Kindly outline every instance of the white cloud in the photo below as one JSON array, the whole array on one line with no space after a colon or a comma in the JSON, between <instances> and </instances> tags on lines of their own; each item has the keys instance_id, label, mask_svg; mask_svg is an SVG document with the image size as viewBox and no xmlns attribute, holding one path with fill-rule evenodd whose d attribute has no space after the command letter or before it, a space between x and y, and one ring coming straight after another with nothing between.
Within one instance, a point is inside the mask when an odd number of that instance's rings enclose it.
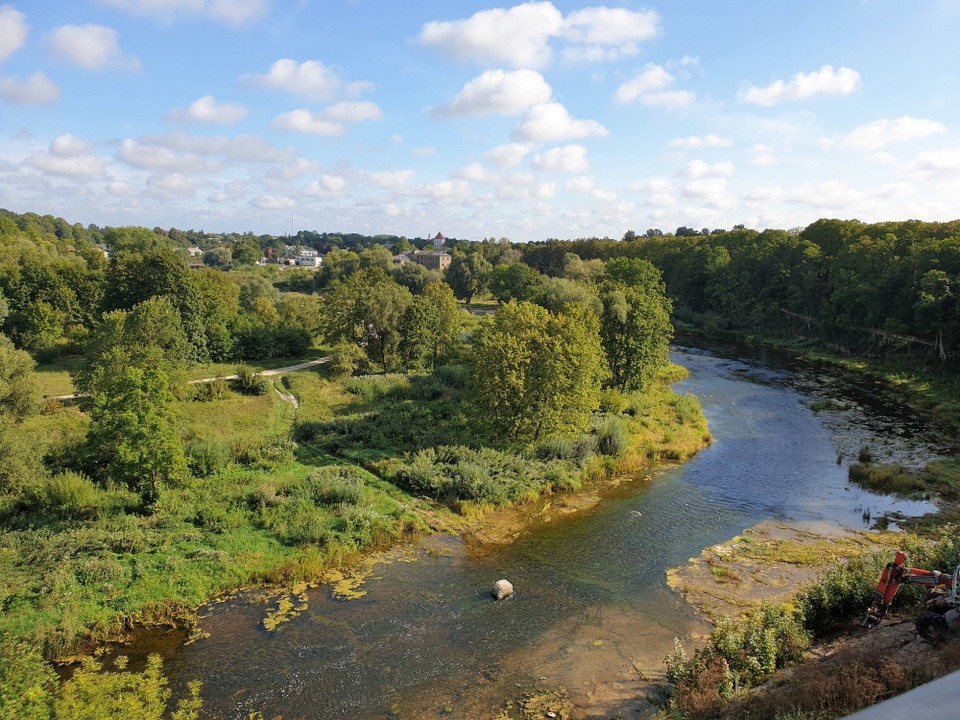
<instances>
[{"instance_id":1,"label":"white cloud","mask_svg":"<svg viewBox=\"0 0 960 720\"><path fill-rule=\"evenodd\" d=\"M693 91L670 89L676 78L663 67L649 62L643 70L633 78L621 84L615 94L615 100L620 103L640 102L645 105L664 107L670 109L680 109L688 107L696 101L696 95Z\"/></svg>"},{"instance_id":2,"label":"white cloud","mask_svg":"<svg viewBox=\"0 0 960 720\"><path fill-rule=\"evenodd\" d=\"M413 155L420 157L432 157L437 155L439 150L434 146L423 146L412 149Z\"/></svg>"},{"instance_id":3,"label":"white cloud","mask_svg":"<svg viewBox=\"0 0 960 720\"><path fill-rule=\"evenodd\" d=\"M368 102L343 101L317 113L304 109L299 109L278 115L270 124L273 129L326 136L340 135L346 131L346 123L382 119L382 112L376 104Z\"/></svg>"},{"instance_id":4,"label":"white cloud","mask_svg":"<svg viewBox=\"0 0 960 720\"><path fill-rule=\"evenodd\" d=\"M377 185L386 189L393 190L398 190L404 188L414 175L413 170L404 170L402 171L378 171L370 174L371 180Z\"/></svg>"},{"instance_id":5,"label":"white cloud","mask_svg":"<svg viewBox=\"0 0 960 720\"><path fill-rule=\"evenodd\" d=\"M616 193L611 190L600 188L593 189L592 195L593 199L598 201L608 203L616 201L617 197Z\"/></svg>"},{"instance_id":6,"label":"white cloud","mask_svg":"<svg viewBox=\"0 0 960 720\"><path fill-rule=\"evenodd\" d=\"M263 210L290 210L295 208L296 204L294 200L285 196L261 195L251 201L252 205Z\"/></svg>"},{"instance_id":7,"label":"white cloud","mask_svg":"<svg viewBox=\"0 0 960 720\"><path fill-rule=\"evenodd\" d=\"M743 89L738 94L739 99L744 102L765 106L772 106L781 102L806 100L819 95L848 95L857 90L860 83L860 74L851 68L842 67L835 71L831 65L823 65L820 70L808 73L797 73L789 83L779 80L764 88L753 86Z\"/></svg>"},{"instance_id":8,"label":"white cloud","mask_svg":"<svg viewBox=\"0 0 960 720\"><path fill-rule=\"evenodd\" d=\"M238 123L246 117L248 111L244 105L235 103L219 103L213 95L206 95L196 100L185 108L176 108L168 114L168 120L182 123L231 124Z\"/></svg>"},{"instance_id":9,"label":"white cloud","mask_svg":"<svg viewBox=\"0 0 960 720\"><path fill-rule=\"evenodd\" d=\"M580 177L571 178L567 180L564 186L565 190L569 192L582 193L589 193L596 187L595 180L589 176L578 176Z\"/></svg>"},{"instance_id":10,"label":"white cloud","mask_svg":"<svg viewBox=\"0 0 960 720\"><path fill-rule=\"evenodd\" d=\"M139 194L138 190L125 181L116 180L107 184L104 189L109 194L116 197L127 198L135 197Z\"/></svg>"},{"instance_id":11,"label":"white cloud","mask_svg":"<svg viewBox=\"0 0 960 720\"><path fill-rule=\"evenodd\" d=\"M341 90L342 82L335 72L320 61L312 60L299 63L292 59L284 58L274 62L268 73L243 75L240 82L246 86L283 91L313 99L328 99Z\"/></svg>"},{"instance_id":12,"label":"white cloud","mask_svg":"<svg viewBox=\"0 0 960 720\"><path fill-rule=\"evenodd\" d=\"M0 9L0 62L4 61L17 50L24 46L30 28L26 21L26 16L11 5L2 5Z\"/></svg>"},{"instance_id":13,"label":"white cloud","mask_svg":"<svg viewBox=\"0 0 960 720\"><path fill-rule=\"evenodd\" d=\"M347 184L347 180L341 176L323 174L319 180L314 180L301 190L302 194L311 197L321 197L338 194L346 188Z\"/></svg>"},{"instance_id":14,"label":"white cloud","mask_svg":"<svg viewBox=\"0 0 960 720\"><path fill-rule=\"evenodd\" d=\"M27 166L45 173L78 179L106 175L106 164L103 159L93 154L93 145L69 133L57 137L51 142L48 150L36 153L23 162Z\"/></svg>"},{"instance_id":15,"label":"white cloud","mask_svg":"<svg viewBox=\"0 0 960 720\"><path fill-rule=\"evenodd\" d=\"M925 176L932 181L940 181L960 177L960 148L947 148L938 150L920 153L915 160L908 165L908 169Z\"/></svg>"},{"instance_id":16,"label":"white cloud","mask_svg":"<svg viewBox=\"0 0 960 720\"><path fill-rule=\"evenodd\" d=\"M191 15L203 17L231 26L239 26L247 24L264 16L270 4L270 0L99 0L103 3L135 15L160 19L168 22Z\"/></svg>"},{"instance_id":17,"label":"white cloud","mask_svg":"<svg viewBox=\"0 0 960 720\"><path fill-rule=\"evenodd\" d=\"M728 161L709 164L700 159L696 159L689 162L682 172L685 177L694 180L711 177L725 177L729 176L733 173L734 167L732 163Z\"/></svg>"},{"instance_id":18,"label":"white cloud","mask_svg":"<svg viewBox=\"0 0 960 720\"><path fill-rule=\"evenodd\" d=\"M534 196L539 199L546 200L552 199L555 195L557 186L556 183L541 182L536 186L533 192Z\"/></svg>"},{"instance_id":19,"label":"white cloud","mask_svg":"<svg viewBox=\"0 0 960 720\"><path fill-rule=\"evenodd\" d=\"M526 113L513 132L513 139L523 142L553 142L590 137L606 137L609 131L601 124L593 120L580 120L572 118L564 106L558 103L547 103L533 106Z\"/></svg>"},{"instance_id":20,"label":"white cloud","mask_svg":"<svg viewBox=\"0 0 960 720\"><path fill-rule=\"evenodd\" d=\"M153 197L165 200L183 200L193 197L197 190L205 183L201 178L187 176L175 172L171 173L154 174L147 178L146 186L149 194Z\"/></svg>"},{"instance_id":21,"label":"white cloud","mask_svg":"<svg viewBox=\"0 0 960 720\"><path fill-rule=\"evenodd\" d=\"M701 136L690 136L672 139L669 145L672 148L694 149L707 148L731 147L734 142L730 139L712 133Z\"/></svg>"},{"instance_id":22,"label":"white cloud","mask_svg":"<svg viewBox=\"0 0 960 720\"><path fill-rule=\"evenodd\" d=\"M750 148L751 156L751 163L757 166L772 166L776 164L776 159L774 155L774 146L767 144L757 143Z\"/></svg>"},{"instance_id":23,"label":"white cloud","mask_svg":"<svg viewBox=\"0 0 960 720\"><path fill-rule=\"evenodd\" d=\"M695 180L684 185L681 190L681 196L694 201L699 205L703 207L717 209L730 209L736 205L736 200L727 190L727 183L725 179L717 178Z\"/></svg>"},{"instance_id":24,"label":"white cloud","mask_svg":"<svg viewBox=\"0 0 960 720\"><path fill-rule=\"evenodd\" d=\"M632 11L620 8L595 7L572 12L565 21L563 35L575 45L564 49L563 58L569 62L592 62L617 60L622 57L635 55L639 52L638 43L655 37L659 31L659 15L652 11Z\"/></svg>"},{"instance_id":25,"label":"white cloud","mask_svg":"<svg viewBox=\"0 0 960 720\"><path fill-rule=\"evenodd\" d=\"M314 113L306 109L298 109L277 116L270 124L271 128L278 130L326 136L332 136L342 134L347 128L340 122L329 120L320 113Z\"/></svg>"},{"instance_id":26,"label":"white cloud","mask_svg":"<svg viewBox=\"0 0 960 720\"><path fill-rule=\"evenodd\" d=\"M594 7L572 12L568 16L564 24L564 36L573 42L588 45L613 45L621 47L653 38L659 33L659 15L652 11L632 11L620 8Z\"/></svg>"},{"instance_id":27,"label":"white cloud","mask_svg":"<svg viewBox=\"0 0 960 720\"><path fill-rule=\"evenodd\" d=\"M140 62L134 55L125 55L120 48L116 31L111 28L94 24L68 25L57 27L48 34L46 41L54 55L90 70L96 70L108 68L140 69Z\"/></svg>"},{"instance_id":28,"label":"white cloud","mask_svg":"<svg viewBox=\"0 0 960 720\"><path fill-rule=\"evenodd\" d=\"M490 70L468 82L457 96L449 103L432 111L433 115L439 117L478 115L491 113L511 115L519 113L533 105L548 102L552 95L552 89L541 74L533 70L523 69L514 71Z\"/></svg>"},{"instance_id":29,"label":"white cloud","mask_svg":"<svg viewBox=\"0 0 960 720\"><path fill-rule=\"evenodd\" d=\"M531 149L530 145L519 143L511 143L500 145L485 153L486 160L495 166L503 168L514 167L518 165Z\"/></svg>"},{"instance_id":30,"label":"white cloud","mask_svg":"<svg viewBox=\"0 0 960 720\"><path fill-rule=\"evenodd\" d=\"M221 166L191 152L180 152L169 147L152 142L148 139L140 140L126 139L121 142L118 158L127 164L137 168L164 171L176 174L193 174L219 171Z\"/></svg>"},{"instance_id":31,"label":"white cloud","mask_svg":"<svg viewBox=\"0 0 960 720\"><path fill-rule=\"evenodd\" d=\"M93 153L93 144L68 133L56 137L51 143L49 151L51 155L62 158L74 158Z\"/></svg>"},{"instance_id":32,"label":"white cloud","mask_svg":"<svg viewBox=\"0 0 960 720\"><path fill-rule=\"evenodd\" d=\"M846 135L826 140L824 144L828 147L836 146L845 150L868 152L876 152L893 144L908 142L944 133L948 130L942 123L926 119L918 119L906 116L892 119L884 118L861 125Z\"/></svg>"},{"instance_id":33,"label":"white cloud","mask_svg":"<svg viewBox=\"0 0 960 720\"><path fill-rule=\"evenodd\" d=\"M323 111L323 116L328 119L339 122L350 122L373 121L382 119L383 115L382 111L375 103L366 101L344 101L331 106Z\"/></svg>"},{"instance_id":34,"label":"white cloud","mask_svg":"<svg viewBox=\"0 0 960 720\"><path fill-rule=\"evenodd\" d=\"M531 162L536 169L552 172L575 173L583 173L589 170L589 163L586 147L579 145L569 145L561 147L554 148L545 152L537 154Z\"/></svg>"},{"instance_id":35,"label":"white cloud","mask_svg":"<svg viewBox=\"0 0 960 720\"><path fill-rule=\"evenodd\" d=\"M497 177L492 173L479 162L474 162L460 169L456 174L458 178L469 181L476 182L493 182Z\"/></svg>"},{"instance_id":36,"label":"white cloud","mask_svg":"<svg viewBox=\"0 0 960 720\"><path fill-rule=\"evenodd\" d=\"M160 135L147 135L141 139L143 143L197 155L210 156L222 156L236 161L258 163L289 163L295 159L295 153L291 148L281 149L274 147L258 136L248 135L240 135L235 137L196 135L181 133L171 133Z\"/></svg>"},{"instance_id":37,"label":"white cloud","mask_svg":"<svg viewBox=\"0 0 960 720\"><path fill-rule=\"evenodd\" d=\"M427 22L422 28L419 39L424 44L436 46L454 56L463 59L478 59L504 62L515 67L537 68L546 66L552 57L548 39L560 32L564 24L562 14L549 2L528 2L509 9L493 9L481 11L464 20Z\"/></svg>"},{"instance_id":38,"label":"white cloud","mask_svg":"<svg viewBox=\"0 0 960 720\"><path fill-rule=\"evenodd\" d=\"M0 77L0 98L10 104L17 104L40 105L51 104L57 101L60 95L60 88L44 73L38 70L27 78L22 80L11 76Z\"/></svg>"}]
</instances>

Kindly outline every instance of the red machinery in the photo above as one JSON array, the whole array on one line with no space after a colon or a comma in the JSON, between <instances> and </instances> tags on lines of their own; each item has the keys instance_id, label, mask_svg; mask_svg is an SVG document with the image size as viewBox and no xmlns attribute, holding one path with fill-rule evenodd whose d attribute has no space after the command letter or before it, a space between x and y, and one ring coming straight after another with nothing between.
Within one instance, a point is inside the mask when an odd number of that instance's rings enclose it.
<instances>
[{"instance_id":1,"label":"red machinery","mask_svg":"<svg viewBox=\"0 0 960 720\"><path fill-rule=\"evenodd\" d=\"M918 617L916 624L919 635L929 639L942 639L955 622L960 619L960 602L957 597L958 585L960 585L960 564L955 568L951 574L930 570L906 567L906 554L902 551L897 551L893 562L887 564L881 574L876 591L874 601L861 625L871 627L879 623L885 616L901 585L908 584L917 584L930 588L932 592L926 601L928 610Z\"/></svg>"}]
</instances>

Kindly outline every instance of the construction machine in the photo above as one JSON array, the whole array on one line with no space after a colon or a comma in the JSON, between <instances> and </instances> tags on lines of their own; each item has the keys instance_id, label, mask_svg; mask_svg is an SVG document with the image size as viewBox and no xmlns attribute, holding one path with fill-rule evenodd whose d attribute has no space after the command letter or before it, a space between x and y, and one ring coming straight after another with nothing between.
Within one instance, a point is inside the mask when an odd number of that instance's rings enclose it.
<instances>
[{"instance_id":1,"label":"construction machine","mask_svg":"<svg viewBox=\"0 0 960 720\"><path fill-rule=\"evenodd\" d=\"M874 601L862 623L863 627L874 627L886 616L891 604L901 585L914 584L930 588L924 603L927 610L916 619L917 632L923 637L932 640L941 640L946 636L952 626L960 620L960 599L957 594L960 583L960 564L950 573L908 567L906 563L906 552L897 551L893 561L887 564L882 572L876 589Z\"/></svg>"}]
</instances>

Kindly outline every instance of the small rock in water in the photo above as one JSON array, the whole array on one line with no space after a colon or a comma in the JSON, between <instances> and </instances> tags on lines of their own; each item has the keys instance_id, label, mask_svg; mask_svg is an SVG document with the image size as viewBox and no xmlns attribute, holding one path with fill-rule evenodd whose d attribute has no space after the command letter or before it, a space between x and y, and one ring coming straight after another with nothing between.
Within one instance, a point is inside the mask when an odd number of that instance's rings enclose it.
<instances>
[{"instance_id":1,"label":"small rock in water","mask_svg":"<svg viewBox=\"0 0 960 720\"><path fill-rule=\"evenodd\" d=\"M503 599L512 595L514 591L512 584L505 579L501 579L494 584L491 590L491 594L494 599L498 601Z\"/></svg>"}]
</instances>

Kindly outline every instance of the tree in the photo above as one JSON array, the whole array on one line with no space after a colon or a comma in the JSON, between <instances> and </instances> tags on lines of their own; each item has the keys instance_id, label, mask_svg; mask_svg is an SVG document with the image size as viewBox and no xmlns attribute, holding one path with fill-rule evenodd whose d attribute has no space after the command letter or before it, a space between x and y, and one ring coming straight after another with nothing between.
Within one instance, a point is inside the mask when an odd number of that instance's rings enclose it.
<instances>
[{"instance_id":1,"label":"tree","mask_svg":"<svg viewBox=\"0 0 960 720\"><path fill-rule=\"evenodd\" d=\"M537 293L542 283L543 278L539 273L523 263L518 262L510 265L499 265L491 272L490 288L493 295L498 301L503 302L513 299L520 301L525 300L531 300Z\"/></svg>"},{"instance_id":2,"label":"tree","mask_svg":"<svg viewBox=\"0 0 960 720\"><path fill-rule=\"evenodd\" d=\"M443 283L430 283L425 288L423 294L414 298L412 303L407 309L401 322L402 348L405 359L409 362L426 361L430 367L435 367L439 361L448 356L459 343L464 312L460 307L449 286Z\"/></svg>"},{"instance_id":3,"label":"tree","mask_svg":"<svg viewBox=\"0 0 960 720\"><path fill-rule=\"evenodd\" d=\"M170 406L173 399L166 373L147 355L145 364L141 366L130 364L130 356L120 348L100 357L101 371L98 384L91 395L90 426L85 442L86 465L101 479L121 484L139 492L145 502L150 503L157 499L162 487L185 478L188 473L182 444L174 426ZM153 360L159 359L156 351Z\"/></svg>"},{"instance_id":4,"label":"tree","mask_svg":"<svg viewBox=\"0 0 960 720\"><path fill-rule=\"evenodd\" d=\"M398 362L401 337L400 322L413 297L409 291L391 280L381 268L372 268L355 273L345 281L334 286L324 298L323 329L326 339L331 342L351 341L363 349L371 360L381 364L385 372L389 372Z\"/></svg>"},{"instance_id":5,"label":"tree","mask_svg":"<svg viewBox=\"0 0 960 720\"><path fill-rule=\"evenodd\" d=\"M479 253L466 254L461 252L456 252L446 272L445 278L457 297L470 303L475 295L484 293L489 286L490 278L493 268L489 262Z\"/></svg>"},{"instance_id":6,"label":"tree","mask_svg":"<svg viewBox=\"0 0 960 720\"><path fill-rule=\"evenodd\" d=\"M37 411L39 407L39 393L33 375L34 361L27 352L16 349L13 343L4 335L0 333L0 416L4 416L16 421L22 420Z\"/></svg>"},{"instance_id":7,"label":"tree","mask_svg":"<svg viewBox=\"0 0 960 720\"><path fill-rule=\"evenodd\" d=\"M590 415L598 407L601 381L604 373L603 351L600 345L596 317L578 309L568 315L554 314L532 303L512 301L498 309L492 322L478 332L473 349L473 378L476 401L482 413L503 436L523 440L534 440L551 433L583 430L589 425Z\"/></svg>"},{"instance_id":8,"label":"tree","mask_svg":"<svg viewBox=\"0 0 960 720\"><path fill-rule=\"evenodd\" d=\"M658 270L645 260L629 259L619 259L608 262L608 277L601 295L600 335L611 375L611 384L619 390L643 390L659 369L668 365L668 346L673 330L670 320L671 303L665 294Z\"/></svg>"}]
</instances>

